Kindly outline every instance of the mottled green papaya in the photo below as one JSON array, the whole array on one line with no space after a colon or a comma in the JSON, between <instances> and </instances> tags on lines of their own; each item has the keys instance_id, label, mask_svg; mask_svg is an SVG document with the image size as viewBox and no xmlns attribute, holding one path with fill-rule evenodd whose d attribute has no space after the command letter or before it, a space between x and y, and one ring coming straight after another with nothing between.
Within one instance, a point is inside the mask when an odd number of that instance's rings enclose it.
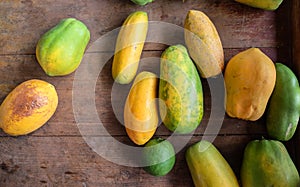
<instances>
[{"instance_id":1,"label":"mottled green papaya","mask_svg":"<svg viewBox=\"0 0 300 187\"><path fill-rule=\"evenodd\" d=\"M162 102L159 102L160 114L164 124L168 129L177 133L189 133L196 129L200 123L202 119L203 113L203 97L202 86L200 78L196 68L189 56L187 50L184 46L180 45L173 45L166 49L163 53L161 57L160 73L159 96Z\"/></svg>"},{"instance_id":2,"label":"mottled green papaya","mask_svg":"<svg viewBox=\"0 0 300 187\"><path fill-rule=\"evenodd\" d=\"M145 5L149 3L153 2L153 0L130 0L133 2L138 5Z\"/></svg>"},{"instance_id":3,"label":"mottled green papaya","mask_svg":"<svg viewBox=\"0 0 300 187\"><path fill-rule=\"evenodd\" d=\"M276 10L283 1L284 0L235 0L235 1L252 7L257 8L263 9L266 10Z\"/></svg>"}]
</instances>

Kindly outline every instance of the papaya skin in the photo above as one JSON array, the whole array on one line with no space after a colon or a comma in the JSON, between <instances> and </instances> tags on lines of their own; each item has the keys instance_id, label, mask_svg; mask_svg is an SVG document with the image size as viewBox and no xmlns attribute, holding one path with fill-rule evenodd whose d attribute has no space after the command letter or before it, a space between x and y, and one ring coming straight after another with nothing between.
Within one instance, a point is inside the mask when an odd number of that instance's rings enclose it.
<instances>
[{"instance_id":1,"label":"papaya skin","mask_svg":"<svg viewBox=\"0 0 300 187\"><path fill-rule=\"evenodd\" d=\"M299 174L288 152L285 147L280 141L272 140L264 140L253 140L247 144L244 153L241 170L241 182L243 187L265 186L292 187L298 187L300 184Z\"/></svg>"},{"instance_id":2,"label":"papaya skin","mask_svg":"<svg viewBox=\"0 0 300 187\"><path fill-rule=\"evenodd\" d=\"M36 49L36 56L37 60L47 75L52 76L62 76L67 75L75 71L79 66L81 61L84 54L85 49L90 39L90 33L87 27L80 21L74 18L67 18L62 20L54 27L41 36L38 42Z\"/></svg>"},{"instance_id":3,"label":"papaya skin","mask_svg":"<svg viewBox=\"0 0 300 187\"><path fill-rule=\"evenodd\" d=\"M119 32L116 43L115 52L112 65L112 74L113 78L117 83L122 84L129 84L134 78L136 74L139 64L140 59L147 34L148 28L148 16L146 12L141 11L137 11L130 14L124 22Z\"/></svg>"},{"instance_id":4,"label":"papaya skin","mask_svg":"<svg viewBox=\"0 0 300 187\"><path fill-rule=\"evenodd\" d=\"M185 19L184 25L185 31L184 29L185 42L191 57L194 61L200 73L201 77L205 78L214 77L221 73L224 68L224 54L221 40L218 33L216 28L213 23L206 14L200 11L194 10L190 10L187 15Z\"/></svg>"},{"instance_id":5,"label":"papaya skin","mask_svg":"<svg viewBox=\"0 0 300 187\"><path fill-rule=\"evenodd\" d=\"M6 133L13 136L25 135L30 133L36 130L45 124L52 116L56 110L58 103L58 97L54 86L49 83L39 80L33 79L24 82L19 85L12 91L8 95L4 100L0 107L0 126L3 130Z\"/></svg>"},{"instance_id":6,"label":"papaya skin","mask_svg":"<svg viewBox=\"0 0 300 187\"><path fill-rule=\"evenodd\" d=\"M142 145L149 141L154 134L156 130L158 123L158 114L156 101L155 101L158 83L158 80L155 74L145 71L138 74L131 88L125 104L124 115L125 128L128 136L134 143L138 145Z\"/></svg>"},{"instance_id":7,"label":"papaya skin","mask_svg":"<svg viewBox=\"0 0 300 187\"><path fill-rule=\"evenodd\" d=\"M268 10L272 11L277 9L283 1L284 0L235 0L235 1L252 7L256 8L265 9L263 10Z\"/></svg>"},{"instance_id":8,"label":"papaya skin","mask_svg":"<svg viewBox=\"0 0 300 187\"><path fill-rule=\"evenodd\" d=\"M149 3L153 2L153 0L130 0L133 2L138 5L144 6L145 5Z\"/></svg>"},{"instance_id":9,"label":"papaya skin","mask_svg":"<svg viewBox=\"0 0 300 187\"><path fill-rule=\"evenodd\" d=\"M280 63L276 63L276 82L274 90L270 99L266 117L266 123L268 134L273 138L283 141L287 141L291 139L295 133L299 121L300 105L300 89L298 80L294 73L285 65Z\"/></svg>"},{"instance_id":10,"label":"papaya skin","mask_svg":"<svg viewBox=\"0 0 300 187\"><path fill-rule=\"evenodd\" d=\"M226 88L225 103L226 112L230 117L253 121L258 120L262 116L265 111L269 99L275 86L276 76L276 71L275 66L271 59L263 53L260 49L256 48L251 48L246 50L239 53L230 59L226 67L224 79Z\"/></svg>"},{"instance_id":11,"label":"papaya skin","mask_svg":"<svg viewBox=\"0 0 300 187\"><path fill-rule=\"evenodd\" d=\"M236 177L233 171L228 163L221 154L212 143L204 140L201 140L188 148L186 152L185 156L195 187L212 187L216 186L233 187L238 187L239 185Z\"/></svg>"},{"instance_id":12,"label":"papaya skin","mask_svg":"<svg viewBox=\"0 0 300 187\"><path fill-rule=\"evenodd\" d=\"M159 95L160 100L159 105L161 118L165 126L171 131L181 134L185 134L190 133L196 129L200 124L204 113L203 98L202 83L196 68L189 56L186 48L181 45L174 45L167 48L163 53L161 57L160 72Z\"/></svg>"}]
</instances>

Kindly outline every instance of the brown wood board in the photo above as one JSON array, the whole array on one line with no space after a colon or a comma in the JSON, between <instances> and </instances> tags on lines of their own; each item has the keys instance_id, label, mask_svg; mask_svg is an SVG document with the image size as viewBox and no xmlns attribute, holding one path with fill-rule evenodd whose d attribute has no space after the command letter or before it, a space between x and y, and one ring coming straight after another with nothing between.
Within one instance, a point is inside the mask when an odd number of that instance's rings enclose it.
<instances>
[{"instance_id":1,"label":"brown wood board","mask_svg":"<svg viewBox=\"0 0 300 187\"><path fill-rule=\"evenodd\" d=\"M217 136L214 143L232 167L238 178L244 146L251 140L267 137L263 118L255 122L245 121L231 118L225 115L221 130L216 134L204 134L210 117L211 107L211 95L207 80L202 79L205 101L205 114L201 123L186 147L177 154L175 167L169 174L163 177L154 177L148 174L140 168L123 166L107 161L92 150L84 140L77 126L73 111L73 84L75 73L62 77L49 77L42 70L35 57L35 46L40 36L64 18L69 17L74 17L79 19L87 25L91 33L91 40L88 47L92 46L95 41L102 36L119 27L131 11L142 10L148 12L150 21L160 21L181 26L188 10L195 9L204 11L211 19L219 32L223 45L226 63L233 56L239 52L250 47L259 47L275 62L285 63L299 75L300 69L300 49L299 45L300 37L300 3L296 0L289 1L285 0L277 11L266 11L245 6L230 0L185 0L158 0L146 6L138 6L127 0L108 0L94 1L90 0L74 1L47 0L43 1L0 1L0 101L18 84L29 79L36 78L48 81L56 86L59 97L59 106L53 117L40 129L26 136L18 137L11 137L0 131L0 186L154 186L194 186L184 158L185 149L193 143L199 141L204 135L210 137ZM95 96L95 102L98 114L102 121L105 128L110 135L122 143L133 145L113 110L111 100L115 98L123 102L130 86L118 86L120 92L112 92L113 80L111 76L111 57L100 73L96 83ZM142 61L140 70L153 68L158 70L159 64L157 59L168 45L153 43L146 43L142 56L142 60L155 56L156 60ZM291 141L285 143L293 160L297 163L298 170L300 166L299 136L295 136ZM167 138L172 134L161 124L154 136ZM102 54L111 55L113 51L99 50L89 52L85 55ZM104 134L98 134L93 131L94 124L86 122L92 128L88 133L94 136L107 136ZM82 92L77 97L87 97L87 92ZM122 107L118 107L116 112L122 113ZM113 46L115 41L107 44ZM88 83L83 77L81 81Z\"/></svg>"}]
</instances>

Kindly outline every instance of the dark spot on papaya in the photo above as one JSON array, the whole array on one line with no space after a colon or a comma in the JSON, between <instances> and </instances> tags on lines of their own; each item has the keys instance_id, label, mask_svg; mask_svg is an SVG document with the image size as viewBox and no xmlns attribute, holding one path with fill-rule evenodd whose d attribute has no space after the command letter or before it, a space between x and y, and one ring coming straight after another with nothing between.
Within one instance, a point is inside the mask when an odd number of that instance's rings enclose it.
<instances>
[{"instance_id":1,"label":"dark spot on papaya","mask_svg":"<svg viewBox=\"0 0 300 187\"><path fill-rule=\"evenodd\" d=\"M34 111L48 104L48 97L44 96L41 96L35 89L35 87L31 87L25 86L17 90L17 95L12 103L13 113L13 115L21 117L26 117L32 115Z\"/></svg>"}]
</instances>

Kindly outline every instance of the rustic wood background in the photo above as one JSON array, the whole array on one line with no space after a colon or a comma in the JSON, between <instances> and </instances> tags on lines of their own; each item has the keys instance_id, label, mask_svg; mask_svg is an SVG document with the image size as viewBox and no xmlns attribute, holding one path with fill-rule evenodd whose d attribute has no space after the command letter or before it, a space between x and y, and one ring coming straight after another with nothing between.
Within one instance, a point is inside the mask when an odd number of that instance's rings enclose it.
<instances>
[{"instance_id":1,"label":"rustic wood background","mask_svg":"<svg viewBox=\"0 0 300 187\"><path fill-rule=\"evenodd\" d=\"M299 41L299 34L300 6L297 0L290 1L286 0L277 11L272 12L251 8L237 3L232 0L185 0L157 0L153 3L143 7L134 4L128 0L82 0L74 1L46 0L42 1L34 0L2 0L0 4L0 102L18 84L29 79L36 78L48 81L56 86L59 97L59 105L55 114L43 127L27 136L11 137L0 131L0 186L148 186L194 186L184 158L185 151L188 146L202 138L210 115L210 91L206 80L202 79L205 99L205 113L204 118L187 146L177 154L175 167L169 174L163 177L153 177L140 168L123 166L110 162L101 157L88 146L79 132L73 113L72 102L72 90L74 74L62 77L48 77L41 69L35 58L35 47L40 36L59 22L62 18L74 17L84 22L90 30L91 34L90 47L99 37L120 26L129 13L138 10L148 11L149 21L161 21L175 24L181 26L188 10L195 9L204 11L211 19L219 32L223 44L226 63L234 55L241 51L250 47L258 47L263 51L275 62L281 62L286 64L296 72L300 72L299 51ZM225 116L222 127L214 142L215 145L229 162L238 178L244 147L250 140L267 137L264 125L264 117L256 122L251 122L229 118ZM102 120L108 132L119 141L132 145L122 125L117 119L112 109L111 96L113 81L111 77L111 60L109 60L101 72L96 85L96 105L99 116ZM142 58L159 57L167 45L146 43ZM293 160L300 166L298 153L299 139L295 137L290 141L285 143ZM171 134L162 124L154 135L166 138ZM125 97L130 86L122 86L119 96ZM158 66L157 61L147 63L146 67ZM97 51L97 53L112 53L108 51Z\"/></svg>"}]
</instances>

